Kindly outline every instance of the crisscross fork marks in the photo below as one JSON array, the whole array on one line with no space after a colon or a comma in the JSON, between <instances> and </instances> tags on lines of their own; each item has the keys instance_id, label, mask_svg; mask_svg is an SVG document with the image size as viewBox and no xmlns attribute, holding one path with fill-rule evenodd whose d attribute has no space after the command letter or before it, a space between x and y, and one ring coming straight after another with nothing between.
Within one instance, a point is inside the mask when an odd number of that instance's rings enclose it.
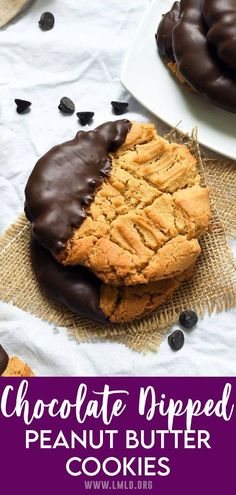
<instances>
[{"instance_id":1,"label":"crisscross fork marks","mask_svg":"<svg viewBox=\"0 0 236 495\"><path fill-rule=\"evenodd\" d=\"M112 169L110 177L103 183L95 195L94 200L86 212L87 217L79 229L75 230L60 258L64 264L82 264L89 268L106 283L117 285L135 285L177 276L186 270L195 261L200 252L198 237L207 230L210 219L209 190L200 186L200 179L196 167L196 160L184 144L170 143L158 136L153 125L133 123L125 143L112 157Z\"/></svg>"}]
</instances>

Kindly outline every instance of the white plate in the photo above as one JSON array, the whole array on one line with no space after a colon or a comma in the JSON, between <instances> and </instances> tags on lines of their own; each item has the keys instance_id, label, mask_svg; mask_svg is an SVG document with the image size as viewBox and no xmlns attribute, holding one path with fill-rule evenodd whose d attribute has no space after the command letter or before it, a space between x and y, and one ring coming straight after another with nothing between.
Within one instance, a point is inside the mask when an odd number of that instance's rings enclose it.
<instances>
[{"instance_id":1,"label":"white plate","mask_svg":"<svg viewBox=\"0 0 236 495\"><path fill-rule=\"evenodd\" d=\"M150 111L165 122L173 127L179 124L178 128L187 133L197 126L198 130L198 136L200 143L215 151L236 160L236 116L216 107L199 96L189 93L176 81L164 64L158 54L154 36L159 22L163 13L167 12L173 4L173 0L155 0L152 4L137 32L127 55L122 69L121 78L122 83L135 98Z\"/></svg>"}]
</instances>

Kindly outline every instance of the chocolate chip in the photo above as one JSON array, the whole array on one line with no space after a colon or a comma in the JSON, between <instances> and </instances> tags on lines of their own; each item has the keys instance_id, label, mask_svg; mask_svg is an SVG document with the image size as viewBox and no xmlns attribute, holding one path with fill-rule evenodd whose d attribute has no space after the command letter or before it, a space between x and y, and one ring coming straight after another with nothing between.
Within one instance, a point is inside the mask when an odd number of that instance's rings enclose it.
<instances>
[{"instance_id":1,"label":"chocolate chip","mask_svg":"<svg viewBox=\"0 0 236 495\"><path fill-rule=\"evenodd\" d=\"M25 112L29 109L32 104L31 102L24 100L19 99L15 99L15 102L17 106L16 111L20 114L21 114Z\"/></svg>"},{"instance_id":2,"label":"chocolate chip","mask_svg":"<svg viewBox=\"0 0 236 495\"><path fill-rule=\"evenodd\" d=\"M111 101L111 104L113 108L114 113L117 115L119 115L125 113L127 111L129 103L125 102Z\"/></svg>"},{"instance_id":3,"label":"chocolate chip","mask_svg":"<svg viewBox=\"0 0 236 495\"><path fill-rule=\"evenodd\" d=\"M168 338L168 342L172 350L178 351L179 350L183 347L184 343L184 335L182 331L180 330L175 330Z\"/></svg>"},{"instance_id":4,"label":"chocolate chip","mask_svg":"<svg viewBox=\"0 0 236 495\"><path fill-rule=\"evenodd\" d=\"M179 322L181 326L188 329L192 328L196 325L198 321L198 317L196 313L194 311L190 310L186 310L181 313L179 317Z\"/></svg>"},{"instance_id":5,"label":"chocolate chip","mask_svg":"<svg viewBox=\"0 0 236 495\"><path fill-rule=\"evenodd\" d=\"M62 97L64 98L61 98L60 103L58 107L58 108L62 113L69 114L73 114L75 110L75 106L73 101L70 98L66 97Z\"/></svg>"},{"instance_id":6,"label":"chocolate chip","mask_svg":"<svg viewBox=\"0 0 236 495\"><path fill-rule=\"evenodd\" d=\"M91 121L94 115L94 112L78 112L76 115L80 121L81 125L85 126L87 124Z\"/></svg>"},{"instance_id":7,"label":"chocolate chip","mask_svg":"<svg viewBox=\"0 0 236 495\"><path fill-rule=\"evenodd\" d=\"M42 30L45 31L51 30L54 27L55 21L54 15L50 12L44 12L41 16L39 21L39 25Z\"/></svg>"}]
</instances>

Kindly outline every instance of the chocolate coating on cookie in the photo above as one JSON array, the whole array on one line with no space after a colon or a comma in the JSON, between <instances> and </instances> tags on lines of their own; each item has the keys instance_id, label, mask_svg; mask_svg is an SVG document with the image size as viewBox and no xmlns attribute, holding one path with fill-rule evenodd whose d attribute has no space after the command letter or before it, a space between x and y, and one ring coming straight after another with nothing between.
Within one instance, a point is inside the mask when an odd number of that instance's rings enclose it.
<instances>
[{"instance_id":1,"label":"chocolate coating on cookie","mask_svg":"<svg viewBox=\"0 0 236 495\"><path fill-rule=\"evenodd\" d=\"M71 266L65 267L56 261L49 251L42 247L32 238L31 245L31 256L33 268L40 283L43 287L53 299L69 308L73 312L82 316L103 324L109 323L106 318L100 307L100 293L102 282L86 268L79 266Z\"/></svg>"},{"instance_id":2,"label":"chocolate coating on cookie","mask_svg":"<svg viewBox=\"0 0 236 495\"><path fill-rule=\"evenodd\" d=\"M104 179L109 175L111 167L111 159L108 153L118 149L124 142L132 124L127 120L119 120L112 122L108 122L91 131L79 131L74 139L54 147L39 160L29 178L25 191L25 214L32 224L33 235L38 242L55 254L61 251L72 234L74 228L79 227L86 217L85 207L91 204L95 190L99 187Z\"/></svg>"},{"instance_id":3,"label":"chocolate coating on cookie","mask_svg":"<svg viewBox=\"0 0 236 495\"><path fill-rule=\"evenodd\" d=\"M0 344L0 375L2 375L6 369L9 361L9 357L8 355L2 346Z\"/></svg>"},{"instance_id":4,"label":"chocolate coating on cookie","mask_svg":"<svg viewBox=\"0 0 236 495\"><path fill-rule=\"evenodd\" d=\"M155 36L158 49L160 56L168 61L174 61L174 56L172 46L172 33L173 29L179 20L180 12L180 2L176 1L169 12L162 16L162 19L158 27L157 32Z\"/></svg>"},{"instance_id":5,"label":"chocolate coating on cookie","mask_svg":"<svg viewBox=\"0 0 236 495\"><path fill-rule=\"evenodd\" d=\"M202 16L201 8L202 0L181 0L180 20L174 28L172 34L172 42L174 57L180 72L184 78L193 88L197 92L208 98L211 102L220 107L234 113L236 112L236 76L230 71L226 69L225 65L220 62L211 46L207 40L207 29Z\"/></svg>"},{"instance_id":6,"label":"chocolate coating on cookie","mask_svg":"<svg viewBox=\"0 0 236 495\"><path fill-rule=\"evenodd\" d=\"M204 18L209 30L207 33L207 40L215 46L219 57L230 69L236 71L236 0L202 0L202 11Z\"/></svg>"}]
</instances>

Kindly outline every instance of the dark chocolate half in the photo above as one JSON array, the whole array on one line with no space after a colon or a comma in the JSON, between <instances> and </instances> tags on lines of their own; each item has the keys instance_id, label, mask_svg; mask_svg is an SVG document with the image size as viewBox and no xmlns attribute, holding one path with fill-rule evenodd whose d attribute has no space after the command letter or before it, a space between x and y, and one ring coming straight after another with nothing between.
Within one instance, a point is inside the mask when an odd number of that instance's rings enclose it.
<instances>
[{"instance_id":1,"label":"dark chocolate half","mask_svg":"<svg viewBox=\"0 0 236 495\"><path fill-rule=\"evenodd\" d=\"M86 268L79 266L64 266L56 261L50 252L41 246L33 239L31 241L31 253L32 265L39 282L46 291L53 299L69 308L73 312L87 318L91 319L102 324L109 323L100 307L100 291L102 282Z\"/></svg>"},{"instance_id":2,"label":"dark chocolate half","mask_svg":"<svg viewBox=\"0 0 236 495\"><path fill-rule=\"evenodd\" d=\"M175 1L170 11L162 16L162 19L159 24L157 32L155 36L158 49L159 53L161 57L168 61L175 61L172 46L172 33L173 29L179 20L180 12L180 1Z\"/></svg>"},{"instance_id":3,"label":"dark chocolate half","mask_svg":"<svg viewBox=\"0 0 236 495\"><path fill-rule=\"evenodd\" d=\"M74 229L80 226L86 217L85 207L90 205L95 191L109 174L111 169L111 159L108 152L116 151L124 142L132 124L126 119L112 122L108 122L90 131L79 131L74 139L54 147L38 161L29 178L25 191L25 214L32 224L33 235L38 242L55 254L61 251L72 234Z\"/></svg>"},{"instance_id":4,"label":"dark chocolate half","mask_svg":"<svg viewBox=\"0 0 236 495\"><path fill-rule=\"evenodd\" d=\"M0 344L0 375L2 375L6 369L8 365L9 360L9 356L8 355L2 346Z\"/></svg>"},{"instance_id":5,"label":"dark chocolate half","mask_svg":"<svg viewBox=\"0 0 236 495\"><path fill-rule=\"evenodd\" d=\"M236 113L236 74L231 71L219 60L213 47L208 43L207 36L207 27L204 21L201 10L202 0L182 0L180 4L180 20L173 29L172 36L172 46L175 60L179 70L183 77L193 88L197 92L208 98L211 102L220 107L231 112Z\"/></svg>"},{"instance_id":6,"label":"dark chocolate half","mask_svg":"<svg viewBox=\"0 0 236 495\"><path fill-rule=\"evenodd\" d=\"M215 46L219 57L228 67L236 71L236 0L202 0L202 11L204 18L209 30L207 33L207 40Z\"/></svg>"}]
</instances>

